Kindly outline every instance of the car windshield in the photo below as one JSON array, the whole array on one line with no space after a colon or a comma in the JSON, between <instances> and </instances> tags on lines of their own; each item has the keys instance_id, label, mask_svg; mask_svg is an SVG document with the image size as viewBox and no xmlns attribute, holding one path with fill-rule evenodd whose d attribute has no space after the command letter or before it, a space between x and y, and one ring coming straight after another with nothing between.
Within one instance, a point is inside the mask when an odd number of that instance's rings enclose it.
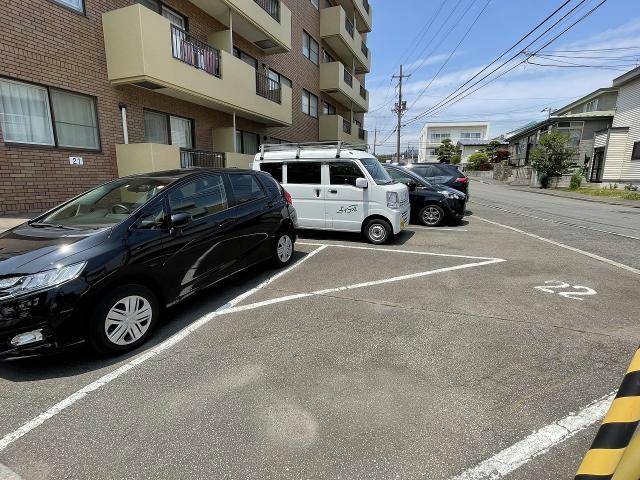
<instances>
[{"instance_id":1,"label":"car windshield","mask_svg":"<svg viewBox=\"0 0 640 480\"><path fill-rule=\"evenodd\" d=\"M58 227L87 228L98 228L117 224L127 218L137 209L163 190L174 178L135 177L116 180L96 188L82 195L71 202L55 210L48 215L32 223L35 226L53 225Z\"/></svg>"},{"instance_id":2,"label":"car windshield","mask_svg":"<svg viewBox=\"0 0 640 480\"><path fill-rule=\"evenodd\" d=\"M378 160L374 158L361 158L360 160L369 173L372 177L376 184L381 185L388 185L394 182Z\"/></svg>"}]
</instances>

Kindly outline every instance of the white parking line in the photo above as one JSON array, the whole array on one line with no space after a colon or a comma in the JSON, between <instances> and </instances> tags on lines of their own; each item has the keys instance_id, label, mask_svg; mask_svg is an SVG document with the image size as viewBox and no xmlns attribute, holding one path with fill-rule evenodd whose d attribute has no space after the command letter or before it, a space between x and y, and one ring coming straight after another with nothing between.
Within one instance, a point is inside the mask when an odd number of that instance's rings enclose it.
<instances>
[{"instance_id":1,"label":"white parking line","mask_svg":"<svg viewBox=\"0 0 640 480\"><path fill-rule=\"evenodd\" d=\"M514 227L498 223L475 215L474 218L482 221L488 223L505 228L530 237L574 252L594 259L631 272L640 275L640 270L624 264L615 261L568 245L543 237L524 231Z\"/></svg>"},{"instance_id":2,"label":"white parking line","mask_svg":"<svg viewBox=\"0 0 640 480\"><path fill-rule=\"evenodd\" d=\"M283 272L277 274L262 284L267 284L289 272L314 255L328 247L347 248L362 250L378 250L396 253L410 253L446 257L471 259L480 261L395 277L307 293L295 294L242 306L227 307L247 298L246 292L240 295L226 305L202 317L161 343L79 390L24 424L19 428L0 439L0 451L6 449L9 445L96 390L108 384L141 364L167 350L219 316L239 312L250 310L274 304L314 296L319 296L342 291L401 281L412 278L421 277L451 271L504 262L503 259L495 258L440 254L368 247L325 244L312 244L299 242L299 244L320 247ZM254 293L258 288L250 290Z\"/></svg>"},{"instance_id":3,"label":"white parking line","mask_svg":"<svg viewBox=\"0 0 640 480\"><path fill-rule=\"evenodd\" d=\"M0 464L0 480L21 480L21 477L7 467L1 463Z\"/></svg>"},{"instance_id":4,"label":"white parking line","mask_svg":"<svg viewBox=\"0 0 640 480\"><path fill-rule=\"evenodd\" d=\"M452 227L453 228L445 227L427 227L416 225L409 225L405 231L411 231L415 229L429 231L434 233L445 232L468 232L467 229Z\"/></svg>"},{"instance_id":5,"label":"white parking line","mask_svg":"<svg viewBox=\"0 0 640 480\"><path fill-rule=\"evenodd\" d=\"M589 405L575 414L571 414L537 431L513 445L501 451L490 458L454 477L449 480L479 480L488 479L495 480L501 478L539 456L546 453L552 448L564 442L583 430L600 421L608 411L609 407L615 396L615 391Z\"/></svg>"}]
</instances>

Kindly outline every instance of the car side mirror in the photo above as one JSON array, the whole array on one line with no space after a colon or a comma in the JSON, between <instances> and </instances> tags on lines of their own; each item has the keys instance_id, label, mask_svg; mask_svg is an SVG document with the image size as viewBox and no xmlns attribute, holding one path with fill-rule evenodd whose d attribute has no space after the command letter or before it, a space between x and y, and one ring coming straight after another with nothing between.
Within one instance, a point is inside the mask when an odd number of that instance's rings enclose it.
<instances>
[{"instance_id":1,"label":"car side mirror","mask_svg":"<svg viewBox=\"0 0 640 480\"><path fill-rule=\"evenodd\" d=\"M410 181L406 183L407 187L408 187L409 191L415 191L417 187L417 183L413 181Z\"/></svg>"},{"instance_id":2,"label":"car side mirror","mask_svg":"<svg viewBox=\"0 0 640 480\"><path fill-rule=\"evenodd\" d=\"M367 189L368 187L368 183L367 179L363 178L358 178L357 177L355 186L358 188Z\"/></svg>"},{"instance_id":3,"label":"car side mirror","mask_svg":"<svg viewBox=\"0 0 640 480\"><path fill-rule=\"evenodd\" d=\"M178 213L171 215L171 227L175 229L179 229L185 227L191 222L192 218L190 214L182 212L183 213Z\"/></svg>"}]
</instances>

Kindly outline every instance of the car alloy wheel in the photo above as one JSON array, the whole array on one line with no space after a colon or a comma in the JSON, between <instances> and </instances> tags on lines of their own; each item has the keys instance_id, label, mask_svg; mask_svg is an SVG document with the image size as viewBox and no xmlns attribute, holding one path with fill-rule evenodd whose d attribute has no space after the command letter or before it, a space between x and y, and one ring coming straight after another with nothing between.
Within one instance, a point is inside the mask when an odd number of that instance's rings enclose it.
<instances>
[{"instance_id":1,"label":"car alloy wheel","mask_svg":"<svg viewBox=\"0 0 640 480\"><path fill-rule=\"evenodd\" d=\"M106 315L104 327L107 339L112 343L119 346L126 346L136 342L142 338L150 327L153 316L153 311L151 305L148 300L141 296L133 295L122 298L114 304Z\"/></svg>"},{"instance_id":2,"label":"car alloy wheel","mask_svg":"<svg viewBox=\"0 0 640 480\"><path fill-rule=\"evenodd\" d=\"M444 220L444 213L442 209L438 206L434 205L427 205L421 210L420 214L420 218L423 224L431 227L440 225Z\"/></svg>"},{"instance_id":3,"label":"car alloy wheel","mask_svg":"<svg viewBox=\"0 0 640 480\"><path fill-rule=\"evenodd\" d=\"M277 254L279 261L285 264L290 260L293 253L293 243L290 236L288 234L284 234L280 236L277 245Z\"/></svg>"}]
</instances>

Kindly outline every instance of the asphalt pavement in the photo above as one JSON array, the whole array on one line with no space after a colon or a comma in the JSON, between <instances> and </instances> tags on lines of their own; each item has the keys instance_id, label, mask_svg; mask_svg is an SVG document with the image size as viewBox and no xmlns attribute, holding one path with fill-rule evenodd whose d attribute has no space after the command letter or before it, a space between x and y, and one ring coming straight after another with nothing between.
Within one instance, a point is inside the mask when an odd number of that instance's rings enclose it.
<instances>
[{"instance_id":1,"label":"asphalt pavement","mask_svg":"<svg viewBox=\"0 0 640 480\"><path fill-rule=\"evenodd\" d=\"M297 244L296 265L284 273L257 267L172 309L150 344L124 357L104 360L83 348L58 355L0 362L0 462L25 479L99 479L176 478L275 479L452 478L571 479L597 431L597 421L584 416L585 407L604 399L616 389L640 340L638 252L640 217L619 208L520 192L472 183L471 215L461 224L440 230L412 226L392 244L381 248L364 244L357 236L306 232ZM535 433L550 425L576 425L552 445ZM506 450L514 454L496 464L495 455ZM528 450L519 445L533 434Z\"/></svg>"}]
</instances>

